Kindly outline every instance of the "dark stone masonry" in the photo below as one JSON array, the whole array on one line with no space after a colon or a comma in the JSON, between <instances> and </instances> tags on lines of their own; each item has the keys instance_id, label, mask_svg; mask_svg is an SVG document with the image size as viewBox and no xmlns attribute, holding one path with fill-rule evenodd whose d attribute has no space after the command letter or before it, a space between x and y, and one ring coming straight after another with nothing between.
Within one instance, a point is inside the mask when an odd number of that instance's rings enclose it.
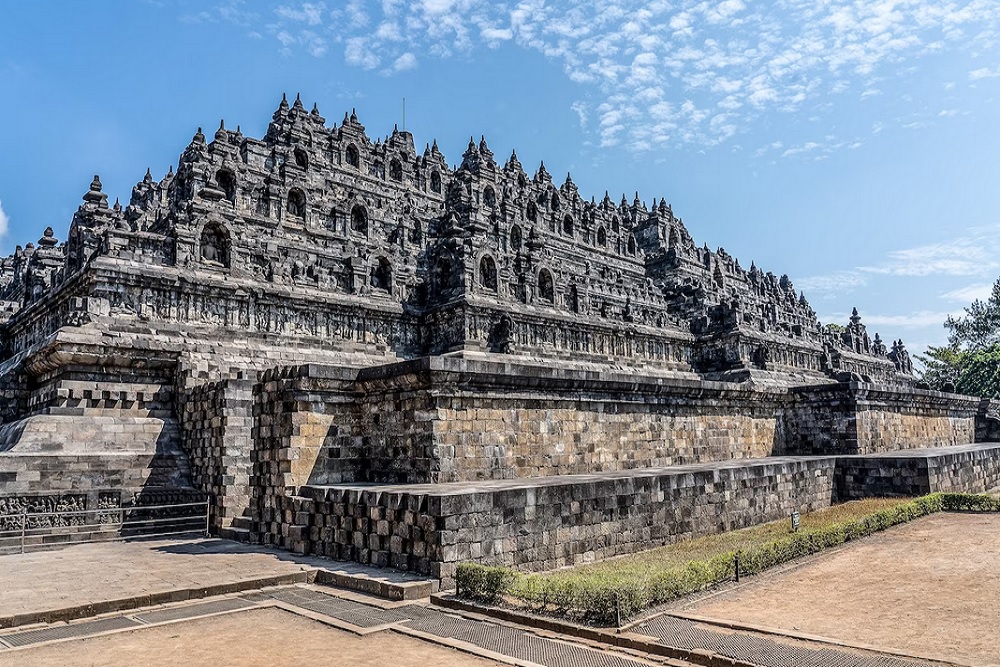
<instances>
[{"instance_id":1,"label":"dark stone masonry","mask_svg":"<svg viewBox=\"0 0 1000 667\"><path fill-rule=\"evenodd\" d=\"M220 126L210 142L199 129L172 171L157 182L148 171L125 206L109 200L95 176L62 243L50 230L0 262L0 518L34 508L81 507L203 494L211 499L211 526L223 536L433 574L447 583L460 559L546 568L633 551L691 535L731 529L871 493L984 488L997 483L997 448L946 456L940 448L996 439L1000 432L996 404L920 388L904 344L870 335L856 311L844 327L824 327L790 280L697 244L666 201L584 199L569 176L558 186L543 165L528 175L514 153L501 165L484 141L471 143L454 168L433 143L418 152L408 131L372 140L353 112L333 125L297 100L281 102L263 140ZM912 450L890 473L878 455Z\"/></svg>"}]
</instances>

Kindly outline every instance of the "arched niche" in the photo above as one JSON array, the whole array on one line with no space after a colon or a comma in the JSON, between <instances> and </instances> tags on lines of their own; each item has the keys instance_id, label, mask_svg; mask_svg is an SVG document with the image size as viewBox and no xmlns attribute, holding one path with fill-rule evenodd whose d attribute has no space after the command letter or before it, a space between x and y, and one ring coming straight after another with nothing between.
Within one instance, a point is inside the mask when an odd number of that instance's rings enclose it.
<instances>
[{"instance_id":1,"label":"arched niche","mask_svg":"<svg viewBox=\"0 0 1000 667\"><path fill-rule=\"evenodd\" d=\"M291 216L298 218L304 218L306 211L306 197L304 192L298 188L292 188L288 193L286 209Z\"/></svg>"},{"instance_id":2,"label":"arched niche","mask_svg":"<svg viewBox=\"0 0 1000 667\"><path fill-rule=\"evenodd\" d=\"M347 164L355 169L360 168L360 155L357 147L353 144L349 144L346 149L345 155Z\"/></svg>"},{"instance_id":3,"label":"arched niche","mask_svg":"<svg viewBox=\"0 0 1000 667\"><path fill-rule=\"evenodd\" d=\"M373 289L386 292L391 293L392 289L392 265L386 257L379 257L372 267L371 274L371 285Z\"/></svg>"},{"instance_id":4,"label":"arched niche","mask_svg":"<svg viewBox=\"0 0 1000 667\"><path fill-rule=\"evenodd\" d=\"M225 227L217 223L207 223L203 229L200 240L200 255L203 262L209 265L229 268L230 263L230 249L229 234Z\"/></svg>"},{"instance_id":5,"label":"arched niche","mask_svg":"<svg viewBox=\"0 0 1000 667\"><path fill-rule=\"evenodd\" d=\"M363 206L359 204L355 204L352 208L351 213L351 230L360 234L367 235L368 231L368 217L367 212Z\"/></svg>"},{"instance_id":6,"label":"arched niche","mask_svg":"<svg viewBox=\"0 0 1000 667\"><path fill-rule=\"evenodd\" d=\"M537 285L538 296L540 301L551 304L554 303L554 295L555 295L553 278L551 272L547 269L543 268L538 272Z\"/></svg>"},{"instance_id":7,"label":"arched niche","mask_svg":"<svg viewBox=\"0 0 1000 667\"><path fill-rule=\"evenodd\" d=\"M496 261L489 255L485 255L480 259L479 272L479 283L485 289L496 292L498 288L498 279Z\"/></svg>"}]
</instances>

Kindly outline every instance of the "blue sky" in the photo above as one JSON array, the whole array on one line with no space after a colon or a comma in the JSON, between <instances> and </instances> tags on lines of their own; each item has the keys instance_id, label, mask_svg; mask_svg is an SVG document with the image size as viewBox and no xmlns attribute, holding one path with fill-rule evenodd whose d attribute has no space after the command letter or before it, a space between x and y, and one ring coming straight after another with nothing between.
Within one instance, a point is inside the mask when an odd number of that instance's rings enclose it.
<instances>
[{"instance_id":1,"label":"blue sky","mask_svg":"<svg viewBox=\"0 0 1000 667\"><path fill-rule=\"evenodd\" d=\"M110 1L7 3L0 21L0 123L5 135L0 155L0 251L34 240L50 225L61 239L94 173L100 173L108 196L126 201L148 166L157 178L165 174L200 125L209 133L221 120L251 136L262 136L283 91L318 106L331 125L354 107L372 138L390 133L394 123L405 124L420 145L435 139L450 162L457 163L470 136L483 135L500 158L514 150L532 173L541 159L559 183L569 171L584 195L667 199L698 242L725 248L743 263L790 276L826 323L845 323L853 305L884 339L902 338L914 353L945 340L943 320L986 292L1000 271L1000 4L997 0L901 2L880 0L554 1L425 0L409 2Z\"/></svg>"}]
</instances>

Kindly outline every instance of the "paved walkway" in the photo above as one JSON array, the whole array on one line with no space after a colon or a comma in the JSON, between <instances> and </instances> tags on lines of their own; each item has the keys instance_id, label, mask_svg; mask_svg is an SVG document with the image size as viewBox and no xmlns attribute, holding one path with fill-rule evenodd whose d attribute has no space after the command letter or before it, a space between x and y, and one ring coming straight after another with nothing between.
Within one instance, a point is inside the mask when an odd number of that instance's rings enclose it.
<instances>
[{"instance_id":1,"label":"paved walkway","mask_svg":"<svg viewBox=\"0 0 1000 667\"><path fill-rule=\"evenodd\" d=\"M76 545L57 550L0 556L0 628L39 621L66 620L122 609L202 597L271 585L312 581L320 570L330 573L364 569L359 566L217 539L149 540ZM406 583L422 579L385 569L377 573L381 578Z\"/></svg>"}]
</instances>

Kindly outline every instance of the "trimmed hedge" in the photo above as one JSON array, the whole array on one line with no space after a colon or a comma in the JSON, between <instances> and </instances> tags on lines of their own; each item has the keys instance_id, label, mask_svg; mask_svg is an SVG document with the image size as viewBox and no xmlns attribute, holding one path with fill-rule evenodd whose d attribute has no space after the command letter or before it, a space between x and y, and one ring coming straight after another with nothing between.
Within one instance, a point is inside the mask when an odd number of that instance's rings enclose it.
<instances>
[{"instance_id":1,"label":"trimmed hedge","mask_svg":"<svg viewBox=\"0 0 1000 667\"><path fill-rule=\"evenodd\" d=\"M533 611L585 620L600 625L616 625L646 609L690 594L735 577L735 562L738 557L741 575L752 575L788 561L867 536L913 519L942 511L1000 512L1000 498L982 494L952 493L934 493L891 508L877 511L862 518L789 534L743 550L725 552L713 557L659 570L652 567L642 573L626 572L596 574L570 571L554 576L542 574L522 574L508 568L466 562L458 565L456 576L457 596L495 605L508 599Z\"/></svg>"}]
</instances>

